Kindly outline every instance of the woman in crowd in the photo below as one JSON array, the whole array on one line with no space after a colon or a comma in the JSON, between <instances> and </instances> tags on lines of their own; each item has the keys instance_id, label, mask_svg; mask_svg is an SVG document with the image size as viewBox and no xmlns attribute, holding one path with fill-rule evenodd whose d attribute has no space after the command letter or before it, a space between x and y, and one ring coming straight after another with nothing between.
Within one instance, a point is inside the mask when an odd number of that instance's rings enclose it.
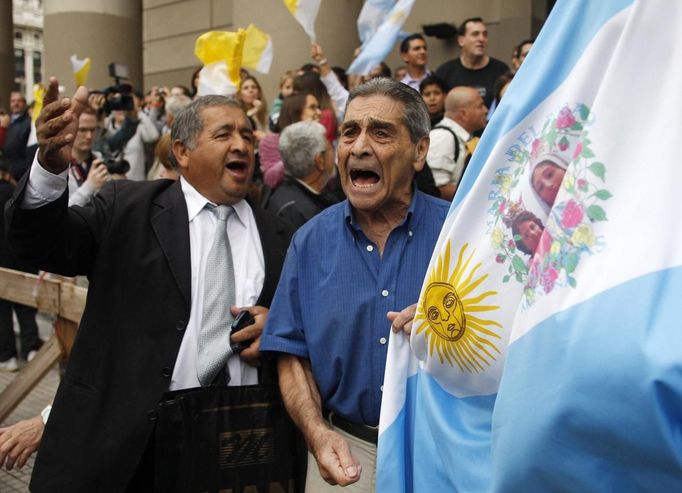
<instances>
[{"instance_id":1,"label":"woman in crowd","mask_svg":"<svg viewBox=\"0 0 682 493\"><path fill-rule=\"evenodd\" d=\"M259 147L260 163L263 176L263 182L272 189L276 188L282 181L284 174L284 167L279 149L279 133L288 126L299 121L319 121L322 113L317 98L312 94L297 93L284 98L275 132L266 135L261 141Z\"/></svg>"},{"instance_id":2,"label":"woman in crowd","mask_svg":"<svg viewBox=\"0 0 682 493\"><path fill-rule=\"evenodd\" d=\"M268 112L267 103L260 85L255 77L249 75L243 78L241 84L238 94L238 99L241 103L243 109L254 124L256 138L259 140L263 138L268 128Z\"/></svg>"}]
</instances>

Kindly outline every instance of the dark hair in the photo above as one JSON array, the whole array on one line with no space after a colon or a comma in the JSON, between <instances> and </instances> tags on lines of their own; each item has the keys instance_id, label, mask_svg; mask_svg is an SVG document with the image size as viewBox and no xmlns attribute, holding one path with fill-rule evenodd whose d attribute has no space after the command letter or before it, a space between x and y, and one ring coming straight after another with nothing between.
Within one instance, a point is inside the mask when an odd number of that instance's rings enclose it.
<instances>
[{"instance_id":1,"label":"dark hair","mask_svg":"<svg viewBox=\"0 0 682 493\"><path fill-rule=\"evenodd\" d=\"M427 108L420 94L408 85L402 83L389 78L379 77L370 80L356 87L350 92L346 109L353 99L357 97L384 96L403 104L402 121L409 132L411 141L415 144L422 138L428 135L431 127L430 123L430 119Z\"/></svg>"},{"instance_id":2,"label":"dark hair","mask_svg":"<svg viewBox=\"0 0 682 493\"><path fill-rule=\"evenodd\" d=\"M400 51L401 53L405 53L409 51L411 41L418 39L423 41L426 42L424 37L420 34L418 33L414 33L410 35L409 35L401 42L400 47Z\"/></svg>"},{"instance_id":3,"label":"dark hair","mask_svg":"<svg viewBox=\"0 0 682 493\"><path fill-rule=\"evenodd\" d=\"M313 95L318 99L321 109L329 109L333 110L333 105L330 97L325 85L321 80L319 74L314 72L309 72L296 77L293 82L294 92L299 93L308 93Z\"/></svg>"},{"instance_id":4,"label":"dark hair","mask_svg":"<svg viewBox=\"0 0 682 493\"><path fill-rule=\"evenodd\" d=\"M530 221L534 222L537 226L544 230L544 227L541 221L536 215L529 211L525 210L516 215L513 220L512 225L512 234L515 236L520 234L519 228L521 224L525 222ZM515 241L517 248L524 253L532 256L535 252L529 250L526 245L522 243L522 238Z\"/></svg>"},{"instance_id":5,"label":"dark hair","mask_svg":"<svg viewBox=\"0 0 682 493\"><path fill-rule=\"evenodd\" d=\"M301 120L301 116L304 110L308 93L296 93L284 98L281 107L278 121L275 130L278 133L288 126Z\"/></svg>"},{"instance_id":6,"label":"dark hair","mask_svg":"<svg viewBox=\"0 0 682 493\"><path fill-rule=\"evenodd\" d=\"M425 78L420 82L419 87L419 91L422 95L427 86L433 85L437 85L441 90L445 94L447 94L447 88L445 82L439 77L435 75L430 75Z\"/></svg>"},{"instance_id":7,"label":"dark hair","mask_svg":"<svg viewBox=\"0 0 682 493\"><path fill-rule=\"evenodd\" d=\"M458 29L458 36L462 36L466 35L467 25L469 23L484 23L483 19L480 17L472 17L464 20L460 25Z\"/></svg>"},{"instance_id":8,"label":"dark hair","mask_svg":"<svg viewBox=\"0 0 682 493\"><path fill-rule=\"evenodd\" d=\"M176 84L177 85L173 85L172 88L180 88L183 94L189 97L192 97L191 91L185 86L184 85Z\"/></svg>"},{"instance_id":9,"label":"dark hair","mask_svg":"<svg viewBox=\"0 0 682 493\"><path fill-rule=\"evenodd\" d=\"M189 96L192 97L196 95L198 91L197 82L196 84L196 79L199 73L202 69L204 67L199 67L193 71L190 82L193 93Z\"/></svg>"},{"instance_id":10,"label":"dark hair","mask_svg":"<svg viewBox=\"0 0 682 493\"><path fill-rule=\"evenodd\" d=\"M506 72L497 78L494 84L494 91L495 99L499 102L501 99L500 91L514 78L514 74L510 72Z\"/></svg>"},{"instance_id":11,"label":"dark hair","mask_svg":"<svg viewBox=\"0 0 682 493\"><path fill-rule=\"evenodd\" d=\"M534 44L535 40L532 38L528 38L530 39L525 39L519 43L518 44L515 48L514 51L514 56L519 57L521 53L521 49L524 45L529 44Z\"/></svg>"},{"instance_id":12,"label":"dark hair","mask_svg":"<svg viewBox=\"0 0 682 493\"><path fill-rule=\"evenodd\" d=\"M310 63L305 63L307 64L302 65L300 69L299 69L302 74L315 73L319 73L320 70L318 65Z\"/></svg>"},{"instance_id":13,"label":"dark hair","mask_svg":"<svg viewBox=\"0 0 682 493\"><path fill-rule=\"evenodd\" d=\"M336 75L339 81L343 87L347 90L348 90L348 77L345 69L341 67L337 66L332 66L332 70Z\"/></svg>"}]
</instances>

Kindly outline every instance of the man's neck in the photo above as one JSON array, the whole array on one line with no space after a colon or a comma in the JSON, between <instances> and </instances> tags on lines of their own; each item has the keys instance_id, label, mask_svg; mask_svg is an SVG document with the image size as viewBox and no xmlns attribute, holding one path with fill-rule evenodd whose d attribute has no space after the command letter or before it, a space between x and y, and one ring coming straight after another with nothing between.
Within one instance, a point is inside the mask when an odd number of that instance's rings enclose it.
<instances>
[{"instance_id":1,"label":"man's neck","mask_svg":"<svg viewBox=\"0 0 682 493\"><path fill-rule=\"evenodd\" d=\"M417 66L413 65L411 66L407 66L407 72L410 77L414 80L418 80L423 79L426 73L426 66Z\"/></svg>"},{"instance_id":2,"label":"man's neck","mask_svg":"<svg viewBox=\"0 0 682 493\"><path fill-rule=\"evenodd\" d=\"M356 219L360 227L369 240L376 244L379 249L380 254L383 255L384 247L389 236L392 231L405 220L410 204L412 198L410 188L403 200L388 207L384 206L380 210L372 211L363 211L358 209L354 209Z\"/></svg>"},{"instance_id":3,"label":"man's neck","mask_svg":"<svg viewBox=\"0 0 682 493\"><path fill-rule=\"evenodd\" d=\"M479 56L462 53L460 56L460 60L463 66L464 67L471 70L478 70L486 67L490 60L490 57L487 55L483 55Z\"/></svg>"},{"instance_id":4,"label":"man's neck","mask_svg":"<svg viewBox=\"0 0 682 493\"><path fill-rule=\"evenodd\" d=\"M80 151L74 148L72 148L72 158L78 163L83 163L90 155L90 151Z\"/></svg>"}]
</instances>

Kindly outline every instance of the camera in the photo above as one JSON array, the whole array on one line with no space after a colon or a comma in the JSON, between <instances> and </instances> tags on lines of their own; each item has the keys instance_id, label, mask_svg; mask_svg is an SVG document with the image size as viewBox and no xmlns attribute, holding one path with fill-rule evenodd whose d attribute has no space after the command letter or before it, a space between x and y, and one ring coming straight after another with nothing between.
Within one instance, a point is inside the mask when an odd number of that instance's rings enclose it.
<instances>
[{"instance_id":1,"label":"camera","mask_svg":"<svg viewBox=\"0 0 682 493\"><path fill-rule=\"evenodd\" d=\"M108 158L104 160L104 164L106 165L108 173L111 174L125 175L130 169L130 165L128 161L124 159Z\"/></svg>"},{"instance_id":2,"label":"camera","mask_svg":"<svg viewBox=\"0 0 682 493\"><path fill-rule=\"evenodd\" d=\"M95 94L102 94L107 97L102 109L107 116L113 111L119 110L126 111L134 110L133 89L132 84L120 82L123 79L128 79L128 66L118 63L110 63L108 67L110 77L114 78L115 84L100 90L91 92Z\"/></svg>"}]
</instances>

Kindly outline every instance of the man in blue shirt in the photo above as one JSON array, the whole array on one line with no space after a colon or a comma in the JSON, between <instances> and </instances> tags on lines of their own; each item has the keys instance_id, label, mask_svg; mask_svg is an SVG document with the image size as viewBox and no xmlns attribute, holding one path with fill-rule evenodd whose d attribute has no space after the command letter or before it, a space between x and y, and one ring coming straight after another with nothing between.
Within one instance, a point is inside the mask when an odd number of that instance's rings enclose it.
<instances>
[{"instance_id":1,"label":"man in blue shirt","mask_svg":"<svg viewBox=\"0 0 682 493\"><path fill-rule=\"evenodd\" d=\"M296 234L289 250L261 343L261 351L279 352L280 386L288 411L305 436L310 450L306 490L319 492L337 488L326 484L353 485L351 491L374 491L377 426L379 418L388 339L391 327L387 314L397 327L402 327L408 309L395 320L397 311L416 303L432 252L448 209L447 203L416 191L412 185L414 173L423 167L428 149L430 122L428 112L419 94L404 84L388 79L374 79L356 88L350 94L338 147L338 164L340 181L348 200L327 209L305 224Z\"/></svg>"}]
</instances>

